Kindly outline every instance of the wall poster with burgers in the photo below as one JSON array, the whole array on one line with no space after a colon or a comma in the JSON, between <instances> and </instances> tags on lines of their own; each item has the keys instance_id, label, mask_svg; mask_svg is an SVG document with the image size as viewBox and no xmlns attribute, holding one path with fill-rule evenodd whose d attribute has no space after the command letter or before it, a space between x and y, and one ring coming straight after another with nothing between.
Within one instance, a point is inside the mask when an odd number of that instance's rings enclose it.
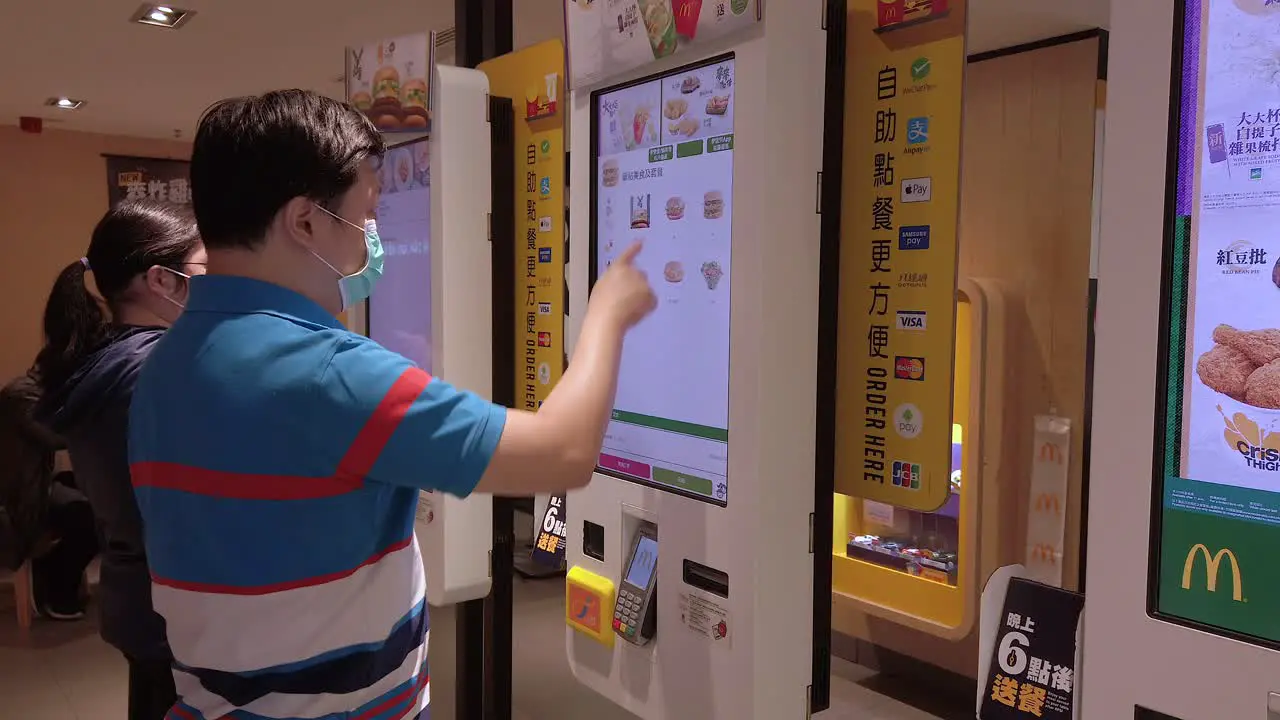
<instances>
[{"instance_id":1,"label":"wall poster with burgers","mask_svg":"<svg viewBox=\"0 0 1280 720\"><path fill-rule=\"evenodd\" d=\"M1280 288L1280 148L1280 76L1257 59L1280 56L1280 4L1258 0L1184 0L1184 22L1177 35L1181 94L1175 93L1173 136L1180 142L1176 163L1170 163L1172 211L1166 227L1164 307L1161 386L1157 399L1156 458L1152 489L1159 494L1151 529L1159 541L1152 566L1152 604L1157 616L1280 649L1280 573L1270 551L1280 543L1280 319L1276 314Z\"/></svg>"},{"instance_id":2,"label":"wall poster with burgers","mask_svg":"<svg viewBox=\"0 0 1280 720\"><path fill-rule=\"evenodd\" d=\"M750 27L763 19L763 0L565 0L565 15L570 80L572 85L589 84L638 68L696 45L705 47L710 42Z\"/></svg>"},{"instance_id":3,"label":"wall poster with burgers","mask_svg":"<svg viewBox=\"0 0 1280 720\"><path fill-rule=\"evenodd\" d=\"M423 133L429 130L431 114L429 80L435 60L435 32L409 35L349 48L346 52L346 100L367 116L382 133Z\"/></svg>"}]
</instances>

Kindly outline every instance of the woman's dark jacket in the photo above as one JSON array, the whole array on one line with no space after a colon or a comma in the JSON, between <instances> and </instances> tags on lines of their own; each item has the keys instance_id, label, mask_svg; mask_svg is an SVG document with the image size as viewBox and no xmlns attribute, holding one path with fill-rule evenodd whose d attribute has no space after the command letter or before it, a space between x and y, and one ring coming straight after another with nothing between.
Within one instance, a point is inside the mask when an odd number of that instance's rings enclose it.
<instances>
[{"instance_id":1,"label":"woman's dark jacket","mask_svg":"<svg viewBox=\"0 0 1280 720\"><path fill-rule=\"evenodd\" d=\"M49 502L56 452L64 447L63 441L34 420L33 413L40 397L39 385L34 375L30 372L11 381L0 390L0 566L15 570L30 558L44 531L44 521Z\"/></svg>"}]
</instances>

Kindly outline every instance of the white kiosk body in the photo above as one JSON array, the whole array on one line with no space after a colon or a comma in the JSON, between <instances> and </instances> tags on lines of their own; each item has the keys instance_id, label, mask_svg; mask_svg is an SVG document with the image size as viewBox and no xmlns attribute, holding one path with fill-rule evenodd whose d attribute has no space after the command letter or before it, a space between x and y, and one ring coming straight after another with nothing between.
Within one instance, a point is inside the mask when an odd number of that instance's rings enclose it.
<instances>
[{"instance_id":1,"label":"white kiosk body","mask_svg":"<svg viewBox=\"0 0 1280 720\"><path fill-rule=\"evenodd\" d=\"M492 373L491 252L488 223L491 201L490 138L487 77L480 71L437 65L432 71L432 128L429 141L425 138L391 147L383 163L383 193L378 226L387 251L387 269L376 296L369 303L369 336L420 364L430 373L456 386L491 398ZM422 492L419 501L416 529L428 582L427 602L434 607L486 597L491 587L492 497L484 494L461 499L438 492Z\"/></svg>"},{"instance_id":2,"label":"white kiosk body","mask_svg":"<svg viewBox=\"0 0 1280 720\"><path fill-rule=\"evenodd\" d=\"M820 2L794 8L777 6L755 27L727 40L709 41L628 74L572 89L571 224L576 238L569 271L571 347L585 315L590 281L635 238L646 241L637 263L649 273L660 307L627 337L615 415L597 473L588 487L569 495L568 563L572 601L574 572L587 570L623 591L643 586L654 543L659 548L649 598L622 593L612 607L596 608L606 623L622 620L646 600L656 609L656 625L635 620L648 642L617 627L607 644L568 625L565 638L575 678L645 720L781 720L807 718L813 662L812 626L815 399L819 270L818 180L822 162L825 43ZM698 418L720 416L720 434L704 432L715 422ZM593 612L570 604L568 615ZM701 124L681 127L688 114Z\"/></svg>"},{"instance_id":3,"label":"white kiosk body","mask_svg":"<svg viewBox=\"0 0 1280 720\"><path fill-rule=\"evenodd\" d=\"M1272 334L1277 326L1275 267L1280 188L1275 139L1280 132L1280 82L1275 59L1280 27L1280 4L1262 0L1113 0L1111 11L1092 441L1087 582L1081 717L1198 720L1260 720L1280 717L1280 638L1272 554L1277 523L1276 411L1255 397L1255 376L1248 375L1249 394L1237 401L1210 373L1220 325Z\"/></svg>"}]
</instances>

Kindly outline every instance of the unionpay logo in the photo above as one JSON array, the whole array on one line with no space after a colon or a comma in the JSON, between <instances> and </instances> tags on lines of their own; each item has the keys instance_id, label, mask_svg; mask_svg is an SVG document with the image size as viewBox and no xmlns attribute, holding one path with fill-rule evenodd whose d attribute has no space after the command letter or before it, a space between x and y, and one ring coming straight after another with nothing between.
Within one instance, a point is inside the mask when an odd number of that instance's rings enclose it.
<instances>
[{"instance_id":1,"label":"unionpay logo","mask_svg":"<svg viewBox=\"0 0 1280 720\"><path fill-rule=\"evenodd\" d=\"M894 461L892 468L892 484L896 487L913 490L919 490L921 481L921 465L907 461Z\"/></svg>"},{"instance_id":2,"label":"unionpay logo","mask_svg":"<svg viewBox=\"0 0 1280 720\"><path fill-rule=\"evenodd\" d=\"M894 412L894 429L899 436L905 439L915 439L921 434L922 430L923 417L918 407L910 403L904 403L896 408Z\"/></svg>"},{"instance_id":3,"label":"unionpay logo","mask_svg":"<svg viewBox=\"0 0 1280 720\"><path fill-rule=\"evenodd\" d=\"M924 332L927 328L927 313L924 311L898 311L896 317L897 317L896 328L901 331L914 332Z\"/></svg>"}]
</instances>

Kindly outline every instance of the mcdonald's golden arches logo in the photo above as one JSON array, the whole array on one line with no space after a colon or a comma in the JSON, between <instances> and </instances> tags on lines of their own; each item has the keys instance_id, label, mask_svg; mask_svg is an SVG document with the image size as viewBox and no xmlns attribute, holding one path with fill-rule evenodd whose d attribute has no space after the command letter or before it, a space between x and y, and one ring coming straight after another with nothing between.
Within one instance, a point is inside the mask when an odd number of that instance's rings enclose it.
<instances>
[{"instance_id":1,"label":"mcdonald's golden arches logo","mask_svg":"<svg viewBox=\"0 0 1280 720\"><path fill-rule=\"evenodd\" d=\"M1237 602L1243 602L1242 574L1236 556L1230 549L1224 548L1212 555L1204 544L1197 543L1190 550L1185 559L1181 585L1184 590L1190 590L1193 571L1198 556L1203 555L1207 570L1206 589L1210 592L1216 592L1217 588L1220 565L1224 557L1230 561L1231 575L1233 584L1232 599Z\"/></svg>"},{"instance_id":2,"label":"mcdonald's golden arches logo","mask_svg":"<svg viewBox=\"0 0 1280 720\"><path fill-rule=\"evenodd\" d=\"M1046 462L1055 463L1060 465L1064 463L1064 458L1063 453L1059 446L1051 442L1046 442L1040 446L1038 455L1041 462Z\"/></svg>"},{"instance_id":3,"label":"mcdonald's golden arches logo","mask_svg":"<svg viewBox=\"0 0 1280 720\"><path fill-rule=\"evenodd\" d=\"M1056 493L1042 493L1036 497L1034 504L1035 510L1039 512L1049 512L1056 515L1061 514L1061 501L1059 497Z\"/></svg>"},{"instance_id":4,"label":"mcdonald's golden arches logo","mask_svg":"<svg viewBox=\"0 0 1280 720\"><path fill-rule=\"evenodd\" d=\"M1030 549L1030 559L1042 561L1052 565L1057 564L1057 557L1058 553L1053 545L1044 543L1034 544Z\"/></svg>"}]
</instances>

